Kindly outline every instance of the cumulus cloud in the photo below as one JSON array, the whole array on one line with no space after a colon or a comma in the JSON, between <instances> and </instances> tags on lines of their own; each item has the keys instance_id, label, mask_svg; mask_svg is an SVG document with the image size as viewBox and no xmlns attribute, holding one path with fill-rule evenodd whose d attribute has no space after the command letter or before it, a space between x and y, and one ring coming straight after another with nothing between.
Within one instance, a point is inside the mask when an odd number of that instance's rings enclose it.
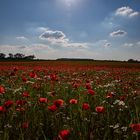
<instances>
[{"instance_id":1,"label":"cumulus cloud","mask_svg":"<svg viewBox=\"0 0 140 140\"><path fill-rule=\"evenodd\" d=\"M139 12L135 11L131 8L129 6L125 6L120 8L119 8L115 11L115 15L119 16L128 17L130 18L135 17L139 15Z\"/></svg>"},{"instance_id":2,"label":"cumulus cloud","mask_svg":"<svg viewBox=\"0 0 140 140\"><path fill-rule=\"evenodd\" d=\"M104 45L105 48L109 48L112 47L112 46L110 42L106 42Z\"/></svg>"},{"instance_id":3,"label":"cumulus cloud","mask_svg":"<svg viewBox=\"0 0 140 140\"><path fill-rule=\"evenodd\" d=\"M94 45L96 46L100 46L106 48L106 49L112 47L112 44L107 40L101 40L97 41Z\"/></svg>"},{"instance_id":4,"label":"cumulus cloud","mask_svg":"<svg viewBox=\"0 0 140 140\"><path fill-rule=\"evenodd\" d=\"M111 33L110 34L111 37L122 37L126 35L128 33L122 30L118 30L116 31L115 31Z\"/></svg>"},{"instance_id":5,"label":"cumulus cloud","mask_svg":"<svg viewBox=\"0 0 140 140\"><path fill-rule=\"evenodd\" d=\"M48 30L44 32L38 37L42 40L45 40L52 44L52 45L64 47L73 48L86 48L84 49L88 48L88 43L82 43L70 41L69 38L67 38L65 34L61 31L58 31Z\"/></svg>"},{"instance_id":6,"label":"cumulus cloud","mask_svg":"<svg viewBox=\"0 0 140 140\"><path fill-rule=\"evenodd\" d=\"M66 35L61 31L56 31L48 30L46 31L39 36L39 38L43 40L47 40L51 42L53 41L58 42L56 41L60 42L64 40L65 40Z\"/></svg>"}]
</instances>

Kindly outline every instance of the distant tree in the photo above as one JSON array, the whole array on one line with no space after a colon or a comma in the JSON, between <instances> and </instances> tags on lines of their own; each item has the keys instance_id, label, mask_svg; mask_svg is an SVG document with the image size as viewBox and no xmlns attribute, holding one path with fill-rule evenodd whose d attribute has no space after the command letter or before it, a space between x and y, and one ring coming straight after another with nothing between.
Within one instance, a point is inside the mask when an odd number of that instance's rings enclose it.
<instances>
[{"instance_id":1,"label":"distant tree","mask_svg":"<svg viewBox=\"0 0 140 140\"><path fill-rule=\"evenodd\" d=\"M7 58L6 55L7 54L1 53L0 53L0 59L12 59L12 60L16 59L20 59L33 60L35 57L35 55L27 55L27 56L21 53L17 53L15 54L9 53Z\"/></svg>"},{"instance_id":2,"label":"distant tree","mask_svg":"<svg viewBox=\"0 0 140 140\"><path fill-rule=\"evenodd\" d=\"M2 53L0 53L0 59L4 59L6 56L6 54Z\"/></svg>"},{"instance_id":3,"label":"distant tree","mask_svg":"<svg viewBox=\"0 0 140 140\"><path fill-rule=\"evenodd\" d=\"M20 53L16 53L14 56L15 59L22 59L26 56L25 55Z\"/></svg>"},{"instance_id":4,"label":"distant tree","mask_svg":"<svg viewBox=\"0 0 140 140\"><path fill-rule=\"evenodd\" d=\"M10 59L13 59L14 58L14 54L10 53L8 54Z\"/></svg>"},{"instance_id":5,"label":"distant tree","mask_svg":"<svg viewBox=\"0 0 140 140\"><path fill-rule=\"evenodd\" d=\"M132 62L139 63L139 61L138 60L130 59L127 61L131 63Z\"/></svg>"}]
</instances>

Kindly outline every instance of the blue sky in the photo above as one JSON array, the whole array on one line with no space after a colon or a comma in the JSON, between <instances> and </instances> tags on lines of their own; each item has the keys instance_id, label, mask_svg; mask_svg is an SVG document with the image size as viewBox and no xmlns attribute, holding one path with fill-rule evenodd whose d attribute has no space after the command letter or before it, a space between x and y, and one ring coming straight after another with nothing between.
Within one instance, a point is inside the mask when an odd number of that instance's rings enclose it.
<instances>
[{"instance_id":1,"label":"blue sky","mask_svg":"<svg viewBox=\"0 0 140 140\"><path fill-rule=\"evenodd\" d=\"M47 59L53 59L65 57L70 58L85 58L117 60L127 60L131 58L134 59L140 60L140 0L119 0L115 1L111 0L0 0L0 52L6 53L8 56L8 53L16 53L18 52L26 54L26 55L33 54L38 58Z\"/></svg>"}]
</instances>

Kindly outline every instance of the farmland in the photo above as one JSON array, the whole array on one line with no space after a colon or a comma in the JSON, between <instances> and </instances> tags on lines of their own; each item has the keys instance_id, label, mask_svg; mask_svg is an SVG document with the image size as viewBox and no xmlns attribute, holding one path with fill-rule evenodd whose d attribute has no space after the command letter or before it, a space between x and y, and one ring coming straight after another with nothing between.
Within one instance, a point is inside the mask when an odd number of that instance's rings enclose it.
<instances>
[{"instance_id":1,"label":"farmland","mask_svg":"<svg viewBox=\"0 0 140 140\"><path fill-rule=\"evenodd\" d=\"M74 62L68 61L38 61L24 62L0 62L0 139L5 140L83 140L136 140L140 139L140 63L115 62L98 62L78 61Z\"/></svg>"}]
</instances>

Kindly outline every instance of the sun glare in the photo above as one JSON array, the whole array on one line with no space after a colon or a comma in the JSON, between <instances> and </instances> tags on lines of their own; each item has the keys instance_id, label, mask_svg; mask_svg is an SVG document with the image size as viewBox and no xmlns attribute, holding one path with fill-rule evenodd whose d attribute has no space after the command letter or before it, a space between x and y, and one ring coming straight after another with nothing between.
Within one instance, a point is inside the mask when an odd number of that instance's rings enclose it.
<instances>
[{"instance_id":1,"label":"sun glare","mask_svg":"<svg viewBox=\"0 0 140 140\"><path fill-rule=\"evenodd\" d=\"M78 0L61 0L61 1L66 7L71 8L72 6L76 6L76 4L80 1Z\"/></svg>"}]
</instances>

